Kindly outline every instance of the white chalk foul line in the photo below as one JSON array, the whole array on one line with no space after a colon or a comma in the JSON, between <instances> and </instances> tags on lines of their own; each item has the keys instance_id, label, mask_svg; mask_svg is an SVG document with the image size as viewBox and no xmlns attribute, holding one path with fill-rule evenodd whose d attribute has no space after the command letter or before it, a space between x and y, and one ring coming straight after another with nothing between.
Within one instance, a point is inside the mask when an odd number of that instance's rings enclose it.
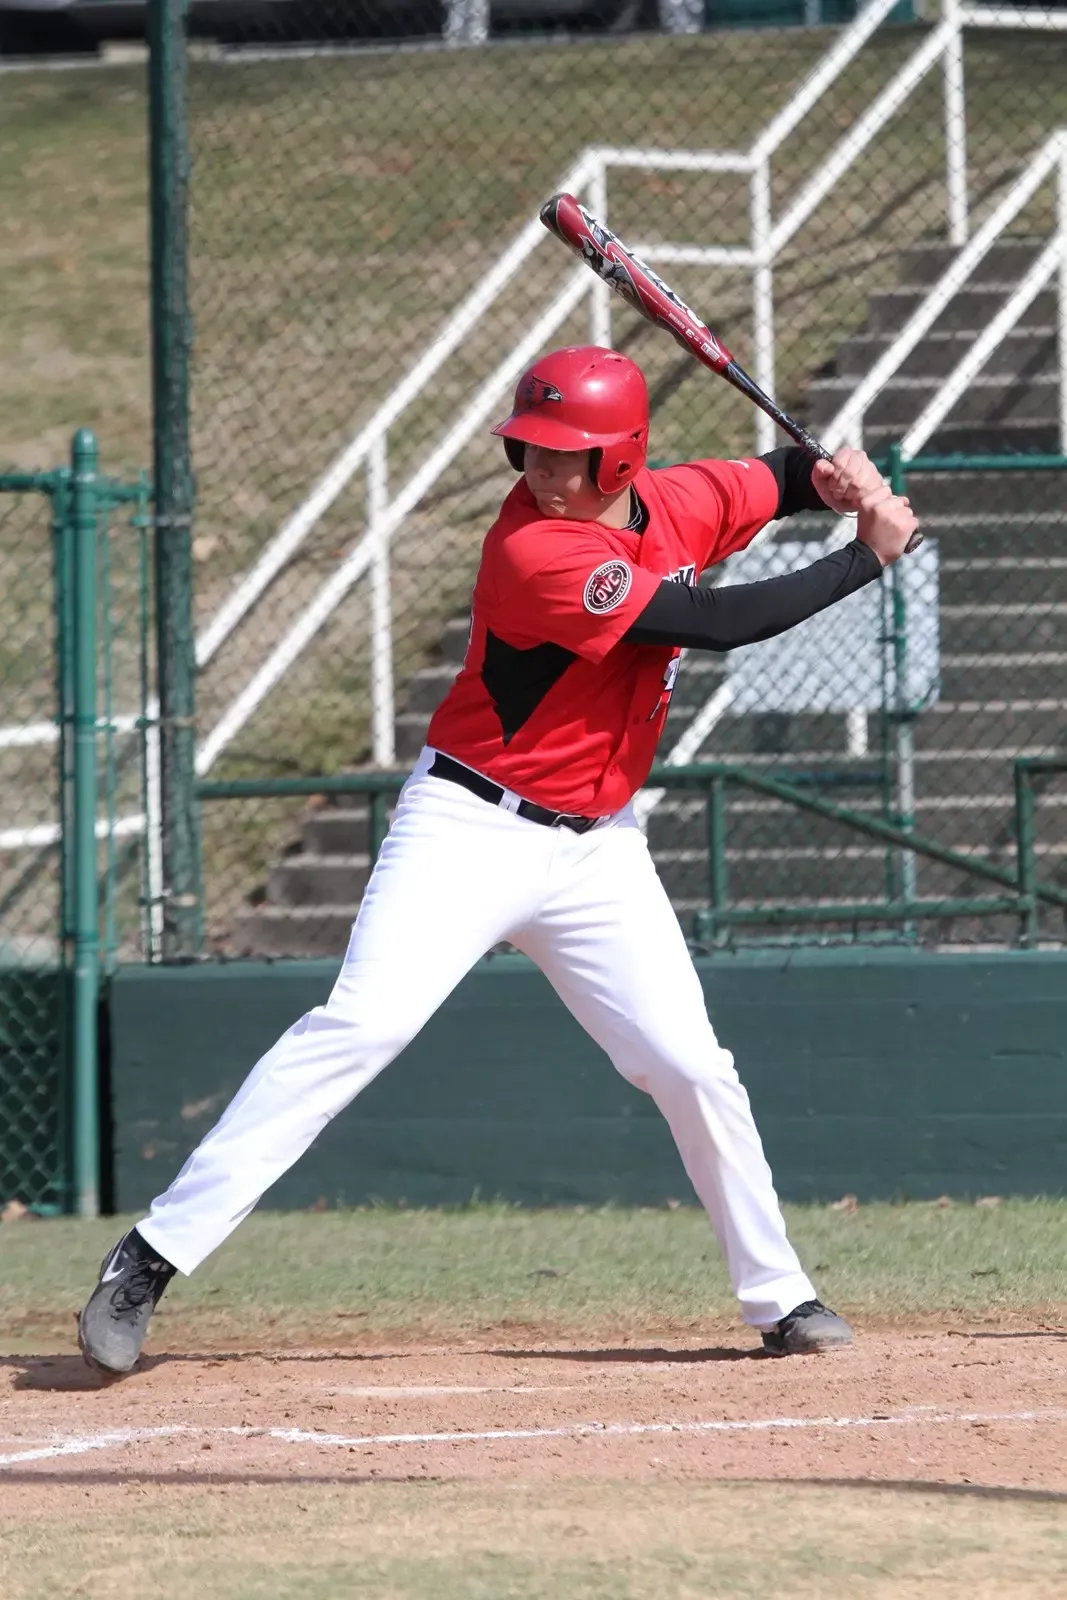
<instances>
[{"instance_id":1,"label":"white chalk foul line","mask_svg":"<svg viewBox=\"0 0 1067 1600\"><path fill-rule=\"evenodd\" d=\"M276 1428L226 1428L217 1431L244 1436L263 1436L286 1442L362 1448L399 1444L431 1444L590 1437L628 1437L671 1434L686 1435L793 1430L841 1429L954 1423L1041 1422L1067 1421L1067 1409L997 1413L924 1412L896 1416L746 1419L715 1421L647 1423L591 1423L542 1428L346 1436Z\"/></svg>"},{"instance_id":2,"label":"white chalk foul line","mask_svg":"<svg viewBox=\"0 0 1067 1600\"><path fill-rule=\"evenodd\" d=\"M78 1455L94 1451L113 1448L126 1444L172 1435L179 1435L194 1431L182 1426L140 1429L132 1428L116 1430L101 1434L68 1438L54 1443L0 1456L0 1468L41 1460Z\"/></svg>"},{"instance_id":3,"label":"white chalk foul line","mask_svg":"<svg viewBox=\"0 0 1067 1600\"><path fill-rule=\"evenodd\" d=\"M591 1437L634 1437L646 1435L697 1435L769 1432L779 1430L801 1431L962 1424L1067 1422L1067 1408L988 1413L980 1412L956 1413L918 1408L901 1415L876 1414L863 1417L776 1418L654 1423L583 1423L541 1428L364 1435L329 1434L298 1429L246 1426L203 1427L179 1425L137 1429L133 1428L65 1439L50 1445L0 1456L0 1468L57 1457L70 1456L168 1437L214 1437L267 1438L285 1443L358 1449L395 1445L424 1444L428 1445Z\"/></svg>"}]
</instances>

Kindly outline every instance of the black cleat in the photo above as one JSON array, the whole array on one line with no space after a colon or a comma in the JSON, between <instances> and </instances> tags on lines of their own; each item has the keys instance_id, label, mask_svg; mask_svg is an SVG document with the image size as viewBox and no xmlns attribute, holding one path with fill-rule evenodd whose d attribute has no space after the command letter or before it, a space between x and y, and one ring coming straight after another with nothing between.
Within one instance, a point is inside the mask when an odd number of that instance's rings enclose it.
<instances>
[{"instance_id":1,"label":"black cleat","mask_svg":"<svg viewBox=\"0 0 1067 1600\"><path fill-rule=\"evenodd\" d=\"M769 1353L778 1356L820 1353L850 1345L853 1337L851 1328L845 1320L816 1299L801 1304L779 1321L775 1328L762 1333L763 1348Z\"/></svg>"},{"instance_id":2,"label":"black cleat","mask_svg":"<svg viewBox=\"0 0 1067 1600\"><path fill-rule=\"evenodd\" d=\"M176 1269L156 1254L134 1228L119 1241L102 1263L99 1281L78 1318L78 1342L87 1363L108 1378L127 1375L135 1366L155 1308Z\"/></svg>"}]
</instances>

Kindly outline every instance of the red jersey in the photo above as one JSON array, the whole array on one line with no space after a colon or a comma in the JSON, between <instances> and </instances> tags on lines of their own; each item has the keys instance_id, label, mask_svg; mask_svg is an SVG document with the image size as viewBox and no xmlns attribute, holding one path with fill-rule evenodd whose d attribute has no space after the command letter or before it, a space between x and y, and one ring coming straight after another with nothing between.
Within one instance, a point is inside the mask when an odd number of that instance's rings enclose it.
<instances>
[{"instance_id":1,"label":"red jersey","mask_svg":"<svg viewBox=\"0 0 1067 1600\"><path fill-rule=\"evenodd\" d=\"M629 645L622 640L664 579L694 583L701 572L745 546L777 512L779 493L775 475L762 461L705 461L638 473L633 486L648 516L642 531L542 516L524 480L509 494L485 541L473 596L470 640L461 672L431 720L426 742L522 797L554 810L589 816L602 816L622 808L646 780L665 721L681 652L668 646Z\"/></svg>"}]
</instances>

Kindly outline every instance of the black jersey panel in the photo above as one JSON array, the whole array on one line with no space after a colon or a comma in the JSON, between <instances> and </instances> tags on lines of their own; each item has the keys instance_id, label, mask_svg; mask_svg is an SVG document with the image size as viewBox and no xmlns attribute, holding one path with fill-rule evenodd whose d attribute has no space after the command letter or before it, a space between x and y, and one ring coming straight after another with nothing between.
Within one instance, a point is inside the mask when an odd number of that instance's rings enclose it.
<instances>
[{"instance_id":1,"label":"black jersey panel","mask_svg":"<svg viewBox=\"0 0 1067 1600\"><path fill-rule=\"evenodd\" d=\"M481 677L501 723L502 739L505 746L526 723L546 696L578 656L551 641L525 650L510 645L487 630Z\"/></svg>"}]
</instances>

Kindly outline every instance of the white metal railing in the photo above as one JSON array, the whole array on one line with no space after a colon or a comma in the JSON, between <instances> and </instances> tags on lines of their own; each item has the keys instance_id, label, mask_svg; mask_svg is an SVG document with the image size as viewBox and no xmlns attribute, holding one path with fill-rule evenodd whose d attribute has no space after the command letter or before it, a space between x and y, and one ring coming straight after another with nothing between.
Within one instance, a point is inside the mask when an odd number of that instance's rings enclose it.
<instances>
[{"instance_id":1,"label":"white metal railing","mask_svg":"<svg viewBox=\"0 0 1067 1600\"><path fill-rule=\"evenodd\" d=\"M873 0L834 45L798 93L746 151L684 152L630 149L593 151L605 171L612 167L678 171L731 172L749 176L749 241L747 246L729 247L665 243L639 246L642 254L655 263L739 268L751 272L753 339L752 372L766 392L775 393L774 271L777 258L940 58L945 72L946 124L946 190L950 237L960 243L967 226L966 143L963 99L961 14L955 0L944 0L944 17L875 98L867 110L821 162L781 217L774 219L771 196L771 160L894 8L897 0ZM757 448L761 451L774 447L775 423L761 412L756 413ZM606 179L603 211L607 209Z\"/></svg>"},{"instance_id":2,"label":"white metal railing","mask_svg":"<svg viewBox=\"0 0 1067 1600\"><path fill-rule=\"evenodd\" d=\"M308 495L283 524L252 567L196 639L197 666L203 669L292 556L388 433L390 427L421 392L468 335L547 234L537 218L527 223L488 273L471 290L418 361L312 487ZM586 151L563 178L563 186L584 190L595 165Z\"/></svg>"},{"instance_id":3,"label":"white metal railing","mask_svg":"<svg viewBox=\"0 0 1067 1600\"><path fill-rule=\"evenodd\" d=\"M990 324L954 371L944 380L928 410L948 396L947 403L929 429L909 447L911 453L926 440L1039 290L1053 277L1056 264L1056 249L1062 237L1062 176L1067 146L1067 131L1059 130L1050 135L1031 158L992 213L954 259L823 432L824 443L832 450L843 444L862 445L863 421L869 406L919 344L959 290L964 287L996 241L1051 175L1059 173L1061 215L1048 247L1011 296L995 324ZM1040 279L1023 304L1024 289L1028 291L1040 267ZM1003 314L1010 306L1012 314L1006 323ZM1067 417L1061 416L1061 431L1067 427ZM983 352L980 360L974 360L978 350Z\"/></svg>"},{"instance_id":4,"label":"white metal railing","mask_svg":"<svg viewBox=\"0 0 1067 1600\"><path fill-rule=\"evenodd\" d=\"M203 776L308 644L347 593L369 568L376 555L381 559L396 528L415 507L486 420L519 375L589 292L589 274L583 266L576 266L543 315L486 380L456 422L387 507L380 507L377 521L369 525L359 541L220 718L197 752L196 771ZM374 751L376 763L392 764L393 710L391 703L377 708L374 720L382 741ZM391 650L391 633L386 616L379 614L379 646Z\"/></svg>"},{"instance_id":5,"label":"white metal railing","mask_svg":"<svg viewBox=\"0 0 1067 1600\"><path fill-rule=\"evenodd\" d=\"M844 30L790 104L771 122L748 152L657 151L603 147L584 151L559 187L585 192L592 210L604 216L608 208L607 175L612 166L698 172L734 172L750 174L752 243L746 248L661 244L640 246L650 261L743 267L752 271L756 331L755 376L773 390L773 253L782 250L829 190L824 177L817 173L784 217L774 224L770 201L770 159L894 8L897 0L872 0L855 21ZM303 616L277 644L205 738L197 753L197 771L205 775L343 598L376 560L378 576L372 580L375 650L391 657L372 670L373 755L379 765L394 761L391 629L387 613L388 547L395 529L454 458L539 345L528 335L511 358L499 366L477 393L466 413L394 500L368 485L368 522L364 535ZM419 393L547 234L535 219L523 228L501 259L452 316L437 341L319 480L197 640L197 663L205 666L376 448L386 449L388 428ZM590 299L591 337L596 343L611 344L611 298L609 289L591 276L584 288ZM581 299L580 281L572 280L532 330L544 343ZM858 141L854 129L836 153L835 174L856 159L879 127L868 112ZM896 79L879 104L883 122L906 94ZM770 448L774 426L757 412L761 448ZM933 60L928 40L919 50Z\"/></svg>"},{"instance_id":6,"label":"white metal railing","mask_svg":"<svg viewBox=\"0 0 1067 1600\"><path fill-rule=\"evenodd\" d=\"M592 210L605 217L609 211L608 174L613 168L748 174L750 243L737 247L642 242L637 247L650 262L739 268L752 274L753 373L769 393L775 390L773 273L777 258L848 170L939 60L944 74L947 221L950 242L966 241L968 217L962 29L972 25L1044 27L1042 15L965 6L957 0L943 0L942 18L816 170L778 219L771 212L770 160L892 11L896 0L873 0L842 33L804 85L746 151L692 151L599 147L585 151L561 185L586 192ZM475 289L444 329L441 338L320 481L204 633L204 660L244 615L375 446L384 446L389 425L424 386L449 353L545 236L535 220L525 227L488 277ZM393 532L471 435L464 429L453 429L420 474L393 500L378 503L378 518L308 612L281 641L209 733L198 752L198 772L206 772L304 648L341 598L371 565L372 549L384 567ZM374 759L384 765L394 760L391 663L380 663L373 676ZM611 344L611 297L606 285L590 280L591 335L596 343ZM485 415L510 380L502 363L479 392L465 416ZM375 651L391 652L391 636L384 608L378 607ZM757 449L773 447L774 424L756 411ZM557 301L536 326L544 339L565 318ZM537 351L528 338L520 348L531 356ZM519 368L514 360L505 369L513 376Z\"/></svg>"}]
</instances>

